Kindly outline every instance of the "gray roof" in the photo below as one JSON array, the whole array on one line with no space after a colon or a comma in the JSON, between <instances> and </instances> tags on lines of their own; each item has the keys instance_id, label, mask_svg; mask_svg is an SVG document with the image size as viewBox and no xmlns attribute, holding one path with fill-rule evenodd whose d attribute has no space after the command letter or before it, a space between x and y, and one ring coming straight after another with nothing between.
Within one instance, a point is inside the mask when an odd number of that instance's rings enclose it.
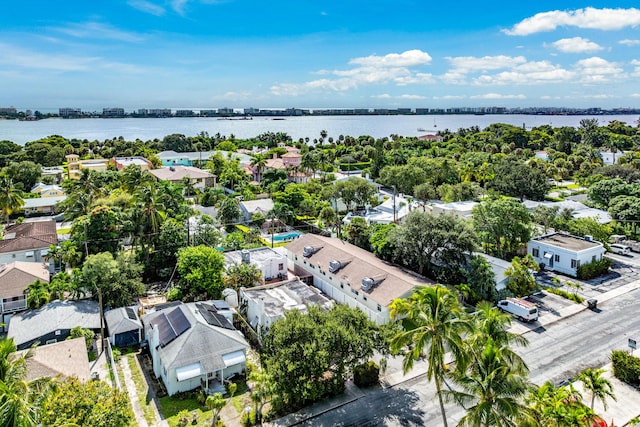
<instances>
[{"instance_id":1,"label":"gray roof","mask_svg":"<svg viewBox=\"0 0 640 427\"><path fill-rule=\"evenodd\" d=\"M225 368L222 356L236 351L249 349L249 345L239 331L209 325L198 312L195 303L180 304L172 309L157 311L143 316L142 320L145 325L150 324L154 319L162 314L167 314L174 310L181 310L191 325L187 330L165 346L157 349L164 368L169 369L181 367L200 362L206 373Z\"/></svg>"},{"instance_id":2,"label":"gray roof","mask_svg":"<svg viewBox=\"0 0 640 427\"><path fill-rule=\"evenodd\" d=\"M22 344L37 339L54 331L68 329L78 326L89 329L100 329L100 319L99 306L97 302L92 300L80 300L76 301L72 300L56 300L36 310L30 310L13 316L9 322L8 337L13 338L16 345Z\"/></svg>"},{"instance_id":3,"label":"gray roof","mask_svg":"<svg viewBox=\"0 0 640 427\"><path fill-rule=\"evenodd\" d=\"M245 201L240 202L240 208L249 213L252 214L259 211L266 213L273 209L274 203L270 197L265 199L260 199Z\"/></svg>"},{"instance_id":4,"label":"gray roof","mask_svg":"<svg viewBox=\"0 0 640 427\"><path fill-rule=\"evenodd\" d=\"M610 214L604 210L589 207L578 201L574 200L566 200L557 202L545 201L540 202L538 201L525 200L523 204L528 210L532 210L539 206L545 206L550 208L557 207L561 210L564 209L569 209L573 211L572 214L573 218L592 218L600 224L606 224L612 221Z\"/></svg>"},{"instance_id":5,"label":"gray roof","mask_svg":"<svg viewBox=\"0 0 640 427\"><path fill-rule=\"evenodd\" d=\"M21 207L24 209L54 206L62 201L66 200L67 196L66 195L62 196L45 197L37 198L32 198L24 199L24 205Z\"/></svg>"},{"instance_id":6,"label":"gray roof","mask_svg":"<svg viewBox=\"0 0 640 427\"><path fill-rule=\"evenodd\" d=\"M137 306L131 307L121 307L104 312L105 322L107 326L109 335L110 336L131 331L142 329L142 324L137 315ZM134 319L130 318L129 313L131 313Z\"/></svg>"}]
</instances>

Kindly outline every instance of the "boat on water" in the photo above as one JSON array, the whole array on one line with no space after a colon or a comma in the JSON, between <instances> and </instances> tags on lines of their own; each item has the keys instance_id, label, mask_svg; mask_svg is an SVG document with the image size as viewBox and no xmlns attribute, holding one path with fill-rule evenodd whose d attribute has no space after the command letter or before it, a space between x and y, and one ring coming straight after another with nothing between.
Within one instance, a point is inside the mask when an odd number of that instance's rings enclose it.
<instances>
[{"instance_id":1,"label":"boat on water","mask_svg":"<svg viewBox=\"0 0 640 427\"><path fill-rule=\"evenodd\" d=\"M428 131L424 128L418 128L417 131L420 132L425 132Z\"/></svg>"}]
</instances>

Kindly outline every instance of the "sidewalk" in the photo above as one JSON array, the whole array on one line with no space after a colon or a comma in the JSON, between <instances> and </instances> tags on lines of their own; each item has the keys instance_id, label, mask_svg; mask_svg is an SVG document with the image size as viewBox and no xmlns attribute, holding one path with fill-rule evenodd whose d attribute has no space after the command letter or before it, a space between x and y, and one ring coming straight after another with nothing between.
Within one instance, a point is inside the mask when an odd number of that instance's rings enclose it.
<instances>
[{"instance_id":1,"label":"sidewalk","mask_svg":"<svg viewBox=\"0 0 640 427\"><path fill-rule=\"evenodd\" d=\"M357 387L352 381L347 381L345 392L338 396L326 399L299 411L264 424L265 426L276 427L294 426L308 420L357 400L364 396L364 392Z\"/></svg>"}]
</instances>

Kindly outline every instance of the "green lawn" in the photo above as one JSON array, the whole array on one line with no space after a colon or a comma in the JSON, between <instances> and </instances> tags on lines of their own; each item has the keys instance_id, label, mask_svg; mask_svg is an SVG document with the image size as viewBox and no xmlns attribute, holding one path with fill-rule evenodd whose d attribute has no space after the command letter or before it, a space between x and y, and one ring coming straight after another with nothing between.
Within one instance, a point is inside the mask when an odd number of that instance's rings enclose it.
<instances>
[{"instance_id":1,"label":"green lawn","mask_svg":"<svg viewBox=\"0 0 640 427\"><path fill-rule=\"evenodd\" d=\"M161 409L170 427L176 427L180 425L181 411L187 411L189 421L188 425L202 426L202 427L211 425L211 414L207 409L203 410L195 397L184 397L167 396L160 398ZM192 414L195 410L198 420L198 424L191 424Z\"/></svg>"},{"instance_id":2,"label":"green lawn","mask_svg":"<svg viewBox=\"0 0 640 427\"><path fill-rule=\"evenodd\" d=\"M157 421L155 414L151 405L151 401L148 397L148 385L138 365L135 360L136 354L127 354L126 357L136 389L138 399L144 412L144 416L149 425L155 425Z\"/></svg>"},{"instance_id":3,"label":"green lawn","mask_svg":"<svg viewBox=\"0 0 640 427\"><path fill-rule=\"evenodd\" d=\"M61 228L57 230L57 234L70 234L71 230L70 226L69 228Z\"/></svg>"}]
</instances>

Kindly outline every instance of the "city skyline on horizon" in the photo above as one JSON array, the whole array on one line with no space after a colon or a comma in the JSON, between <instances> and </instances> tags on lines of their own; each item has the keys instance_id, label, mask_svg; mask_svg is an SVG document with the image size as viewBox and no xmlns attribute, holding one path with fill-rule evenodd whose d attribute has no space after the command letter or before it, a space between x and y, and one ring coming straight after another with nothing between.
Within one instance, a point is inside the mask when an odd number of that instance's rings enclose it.
<instances>
[{"instance_id":1,"label":"city skyline on horizon","mask_svg":"<svg viewBox=\"0 0 640 427\"><path fill-rule=\"evenodd\" d=\"M55 110L63 106L95 111L110 106L132 110L140 108L169 108L162 106L199 105L190 109L242 108L269 104L271 109L294 108L316 109L355 108L467 108L499 106L509 108L640 108L640 10L633 1L563 2L566 9L558 10L554 2L544 0L530 4L514 4L501 0L489 6L467 1L450 4L428 4L414 0L351 2L328 1L293 5L231 0L122 0L98 7L77 0L58 4L38 0L28 9L15 4L7 5L0 19L0 82L0 106L25 109Z\"/></svg>"}]
</instances>

